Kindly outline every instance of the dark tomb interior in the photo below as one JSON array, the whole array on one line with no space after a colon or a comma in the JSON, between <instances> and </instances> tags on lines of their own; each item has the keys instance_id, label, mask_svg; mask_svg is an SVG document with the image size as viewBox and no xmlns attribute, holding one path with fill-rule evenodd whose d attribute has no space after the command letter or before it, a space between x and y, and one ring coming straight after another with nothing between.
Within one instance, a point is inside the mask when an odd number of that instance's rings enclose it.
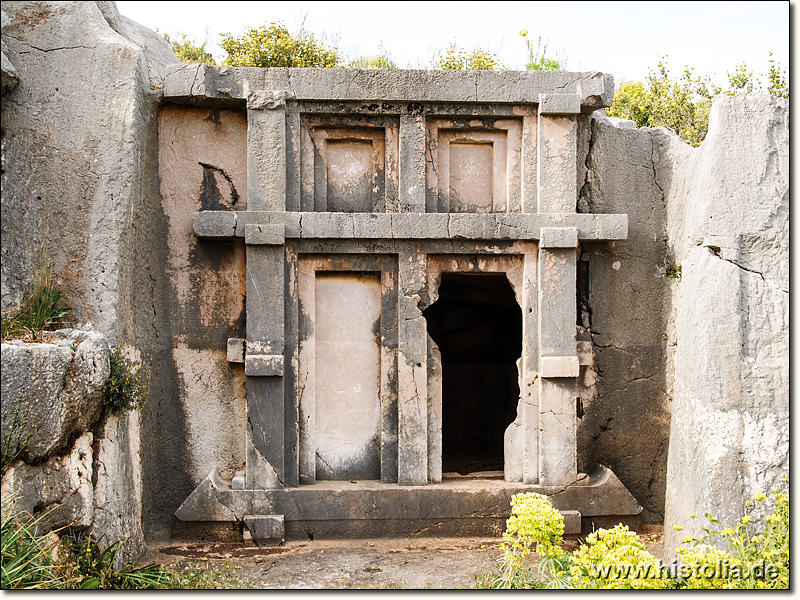
<instances>
[{"instance_id":1,"label":"dark tomb interior","mask_svg":"<svg viewBox=\"0 0 800 600\"><path fill-rule=\"evenodd\" d=\"M517 361L521 355L522 341L522 313L507 277L502 274L442 273L438 300L424 311L429 333L440 349L442 365L442 472L465 475L487 471L502 471L504 466L504 432L516 417L519 395Z\"/></svg>"}]
</instances>

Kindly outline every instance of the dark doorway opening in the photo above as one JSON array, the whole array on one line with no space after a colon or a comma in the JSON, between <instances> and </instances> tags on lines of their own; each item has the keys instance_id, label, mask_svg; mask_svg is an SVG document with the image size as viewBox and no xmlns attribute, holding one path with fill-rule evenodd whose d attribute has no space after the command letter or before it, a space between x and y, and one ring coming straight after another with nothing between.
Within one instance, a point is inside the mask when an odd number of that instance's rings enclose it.
<instances>
[{"instance_id":1,"label":"dark doorway opening","mask_svg":"<svg viewBox=\"0 0 800 600\"><path fill-rule=\"evenodd\" d=\"M504 467L504 431L515 420L520 393L516 361L521 357L522 339L522 314L506 274L442 273L438 300L424 311L429 333L440 349L442 366L442 473L456 472L464 475L484 471L502 471Z\"/></svg>"}]
</instances>

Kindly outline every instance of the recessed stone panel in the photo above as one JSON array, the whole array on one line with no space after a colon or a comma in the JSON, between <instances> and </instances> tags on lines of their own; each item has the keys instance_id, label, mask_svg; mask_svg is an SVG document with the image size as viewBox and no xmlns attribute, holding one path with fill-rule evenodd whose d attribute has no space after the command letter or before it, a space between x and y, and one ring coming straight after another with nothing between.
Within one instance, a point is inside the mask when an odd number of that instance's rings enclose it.
<instances>
[{"instance_id":1,"label":"recessed stone panel","mask_svg":"<svg viewBox=\"0 0 800 600\"><path fill-rule=\"evenodd\" d=\"M458 142L449 144L450 159L449 198L449 212L468 212L485 213L492 212L493 204L493 143Z\"/></svg>"},{"instance_id":2,"label":"recessed stone panel","mask_svg":"<svg viewBox=\"0 0 800 600\"><path fill-rule=\"evenodd\" d=\"M301 118L299 156L300 207L302 211L364 213L396 211L398 200L398 119L382 117L368 118L361 117L307 115Z\"/></svg>"},{"instance_id":3,"label":"recessed stone panel","mask_svg":"<svg viewBox=\"0 0 800 600\"><path fill-rule=\"evenodd\" d=\"M427 191L426 212L477 213L504 212L521 212L522 122L516 119L471 119L432 119L428 126L429 162L427 166Z\"/></svg>"},{"instance_id":4,"label":"recessed stone panel","mask_svg":"<svg viewBox=\"0 0 800 600\"><path fill-rule=\"evenodd\" d=\"M328 139L327 144L327 164L325 165L327 173L327 211L338 212L372 212L373 204L373 183L377 178L378 166L375 159L375 150L371 140L359 139Z\"/></svg>"},{"instance_id":5,"label":"recessed stone panel","mask_svg":"<svg viewBox=\"0 0 800 600\"><path fill-rule=\"evenodd\" d=\"M316 448L316 479L380 479L380 432L381 414L380 391L380 352L381 284L379 275L370 273L317 273L315 283L315 382L316 406L314 440Z\"/></svg>"}]
</instances>

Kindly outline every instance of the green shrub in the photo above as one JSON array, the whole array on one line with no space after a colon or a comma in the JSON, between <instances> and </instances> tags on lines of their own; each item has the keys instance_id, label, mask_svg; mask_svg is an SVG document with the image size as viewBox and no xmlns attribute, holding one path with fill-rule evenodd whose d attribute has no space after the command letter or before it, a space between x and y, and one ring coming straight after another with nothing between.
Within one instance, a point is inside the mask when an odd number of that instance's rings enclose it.
<instances>
[{"instance_id":1,"label":"green shrub","mask_svg":"<svg viewBox=\"0 0 800 600\"><path fill-rule=\"evenodd\" d=\"M272 67L336 67L340 65L340 58L336 48L327 48L315 40L313 34L306 35L302 32L293 36L283 24L272 22L269 27L263 26L247 29L241 37L235 37L229 33L221 34L222 40L220 44L228 54L223 64L227 66Z\"/></svg>"},{"instance_id":2,"label":"green shrub","mask_svg":"<svg viewBox=\"0 0 800 600\"><path fill-rule=\"evenodd\" d=\"M43 331L48 330L54 330L68 326L68 316L72 308L67 306L60 290L55 286L49 269L45 267L40 267L35 270L30 284L26 287L20 306L13 310L6 318L2 319L2 339L7 339L15 337L29 337L33 340L40 339Z\"/></svg>"},{"instance_id":3,"label":"green shrub","mask_svg":"<svg viewBox=\"0 0 800 600\"><path fill-rule=\"evenodd\" d=\"M470 54L465 50L452 47L446 51L446 56L440 57L438 67L443 70L502 70L506 68L497 59L493 54L479 49Z\"/></svg>"},{"instance_id":4,"label":"green shrub","mask_svg":"<svg viewBox=\"0 0 800 600\"><path fill-rule=\"evenodd\" d=\"M611 529L601 529L589 535L584 542L572 555L570 569L570 586L579 589L663 589L672 586L670 578L662 575L659 561L646 550L635 532L630 531L627 525L619 524Z\"/></svg>"},{"instance_id":5,"label":"green shrub","mask_svg":"<svg viewBox=\"0 0 800 600\"><path fill-rule=\"evenodd\" d=\"M723 92L723 88L711 82L710 77L694 76L690 67L686 66L679 80L672 80L666 65L666 57L662 57L655 71L651 70L645 83L639 82L625 82L620 84L616 90L612 106L605 111L608 116L624 118L634 121L638 127L668 127L686 142L695 147L700 145L708 132L708 120L713 98ZM789 88L784 72L773 60L770 53L770 68L767 74L768 88L763 90L757 78L744 63L728 73L728 88L723 93L730 95L742 92L765 91L776 97L789 98Z\"/></svg>"},{"instance_id":6,"label":"green shrub","mask_svg":"<svg viewBox=\"0 0 800 600\"><path fill-rule=\"evenodd\" d=\"M364 69L397 69L397 64L387 55L380 54L382 55L361 57L351 61L347 64L347 68Z\"/></svg>"},{"instance_id":7,"label":"green shrub","mask_svg":"<svg viewBox=\"0 0 800 600\"><path fill-rule=\"evenodd\" d=\"M140 362L131 360L126 356L121 347L116 347L112 351L110 359L110 375L105 385L106 409L110 414L116 414L126 410L136 410L142 407L146 400L150 377L149 369Z\"/></svg>"},{"instance_id":8,"label":"green shrub","mask_svg":"<svg viewBox=\"0 0 800 600\"><path fill-rule=\"evenodd\" d=\"M189 40L185 34L179 33L181 40L171 38L167 33L162 33L163 37L170 45L173 51L181 62L185 64L193 64L200 63L212 65L217 65L212 55L205 50L206 42L198 46L195 44L194 40Z\"/></svg>"}]
</instances>

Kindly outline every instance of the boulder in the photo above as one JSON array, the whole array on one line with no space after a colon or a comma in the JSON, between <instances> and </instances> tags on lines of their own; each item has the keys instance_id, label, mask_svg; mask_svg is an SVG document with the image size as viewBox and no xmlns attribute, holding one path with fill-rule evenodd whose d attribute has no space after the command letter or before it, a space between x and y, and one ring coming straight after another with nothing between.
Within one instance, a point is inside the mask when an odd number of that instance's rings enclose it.
<instances>
[{"instance_id":1,"label":"boulder","mask_svg":"<svg viewBox=\"0 0 800 600\"><path fill-rule=\"evenodd\" d=\"M106 336L95 332L73 332L68 330L59 333L65 337L49 343L29 343L18 341L2 344L2 432L4 442L23 449L22 457L29 462L38 462L67 449L67 445L93 425L104 411L104 385L110 374L110 347Z\"/></svg>"}]
</instances>

